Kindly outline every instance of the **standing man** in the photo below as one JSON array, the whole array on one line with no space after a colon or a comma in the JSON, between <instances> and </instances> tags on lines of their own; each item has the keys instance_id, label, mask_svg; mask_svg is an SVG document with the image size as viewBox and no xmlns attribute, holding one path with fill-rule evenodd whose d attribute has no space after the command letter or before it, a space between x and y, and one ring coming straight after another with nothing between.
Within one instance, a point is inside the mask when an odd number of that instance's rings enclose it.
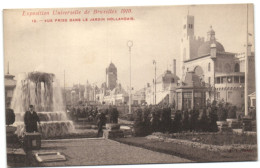
<instances>
[{"instance_id":1,"label":"standing man","mask_svg":"<svg viewBox=\"0 0 260 168\"><path fill-rule=\"evenodd\" d=\"M29 111L26 111L25 115L24 116L24 120L26 131L27 132L38 132L37 126L37 122L38 122L40 126L40 120L37 114L34 110L34 109L33 105L30 105L29 107Z\"/></svg>"},{"instance_id":2,"label":"standing man","mask_svg":"<svg viewBox=\"0 0 260 168\"><path fill-rule=\"evenodd\" d=\"M96 136L102 136L103 134L103 127L106 123L106 117L103 111L99 110L99 113L97 115L97 121L98 131L98 135Z\"/></svg>"}]
</instances>

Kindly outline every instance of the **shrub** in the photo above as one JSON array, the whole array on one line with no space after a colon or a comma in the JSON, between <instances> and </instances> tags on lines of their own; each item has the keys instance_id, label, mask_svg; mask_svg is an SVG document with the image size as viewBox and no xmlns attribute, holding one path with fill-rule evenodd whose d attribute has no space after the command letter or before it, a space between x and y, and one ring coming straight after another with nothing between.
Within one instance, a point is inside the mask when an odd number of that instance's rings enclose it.
<instances>
[{"instance_id":1,"label":"shrub","mask_svg":"<svg viewBox=\"0 0 260 168\"><path fill-rule=\"evenodd\" d=\"M150 110L148 108L144 108L144 109L139 108L135 111L134 116L134 130L135 136L145 136L149 134L150 134L151 130L151 126L149 118Z\"/></svg>"},{"instance_id":2,"label":"shrub","mask_svg":"<svg viewBox=\"0 0 260 168\"><path fill-rule=\"evenodd\" d=\"M209 131L212 132L216 132L218 131L218 127L216 121L218 120L217 111L217 107L211 107L209 114Z\"/></svg>"},{"instance_id":3,"label":"shrub","mask_svg":"<svg viewBox=\"0 0 260 168\"><path fill-rule=\"evenodd\" d=\"M200 131L207 132L209 131L209 119L206 113L206 109L203 109L203 112L201 117L198 123L198 128Z\"/></svg>"},{"instance_id":4,"label":"shrub","mask_svg":"<svg viewBox=\"0 0 260 168\"><path fill-rule=\"evenodd\" d=\"M169 131L170 131L171 127L171 109L167 107L164 107L161 111L161 118L160 127L160 131L164 132Z\"/></svg>"},{"instance_id":5,"label":"shrub","mask_svg":"<svg viewBox=\"0 0 260 168\"><path fill-rule=\"evenodd\" d=\"M197 110L191 110L190 119L190 131L197 131L198 129L198 125L199 111Z\"/></svg>"},{"instance_id":6,"label":"shrub","mask_svg":"<svg viewBox=\"0 0 260 168\"><path fill-rule=\"evenodd\" d=\"M188 131L190 128L189 114L188 110L185 110L183 114L183 115L182 119L183 117L182 122L182 130L184 131Z\"/></svg>"},{"instance_id":7,"label":"shrub","mask_svg":"<svg viewBox=\"0 0 260 168\"><path fill-rule=\"evenodd\" d=\"M160 110L156 107L153 108L151 114L152 112L151 127L152 132L157 132L159 131L160 121Z\"/></svg>"},{"instance_id":8,"label":"shrub","mask_svg":"<svg viewBox=\"0 0 260 168\"><path fill-rule=\"evenodd\" d=\"M143 136L144 128L143 129L142 114L142 110L139 108L135 111L134 116L134 126L133 124L135 136Z\"/></svg>"},{"instance_id":9,"label":"shrub","mask_svg":"<svg viewBox=\"0 0 260 168\"><path fill-rule=\"evenodd\" d=\"M236 106L233 106L229 108L228 111L228 118L232 119L236 119L236 113L237 109Z\"/></svg>"},{"instance_id":10,"label":"shrub","mask_svg":"<svg viewBox=\"0 0 260 168\"><path fill-rule=\"evenodd\" d=\"M173 122L172 121L172 125L171 132L181 132L182 130L182 116L181 111L176 111Z\"/></svg>"},{"instance_id":11,"label":"shrub","mask_svg":"<svg viewBox=\"0 0 260 168\"><path fill-rule=\"evenodd\" d=\"M225 107L220 106L219 105L217 114L218 118L218 121L226 121L227 117L227 109Z\"/></svg>"},{"instance_id":12,"label":"shrub","mask_svg":"<svg viewBox=\"0 0 260 168\"><path fill-rule=\"evenodd\" d=\"M8 125L8 126L14 123L15 121L15 115L13 110L9 108L7 108L6 111L6 125Z\"/></svg>"},{"instance_id":13,"label":"shrub","mask_svg":"<svg viewBox=\"0 0 260 168\"><path fill-rule=\"evenodd\" d=\"M150 134L151 133L151 129L150 116L149 118L151 110L151 109L147 107L145 107L142 111L144 113L142 115L143 119L142 117L144 128L144 129L146 132L146 134Z\"/></svg>"},{"instance_id":14,"label":"shrub","mask_svg":"<svg viewBox=\"0 0 260 168\"><path fill-rule=\"evenodd\" d=\"M252 120L256 120L256 109L255 108L251 108L249 111L249 115L251 116Z\"/></svg>"}]
</instances>

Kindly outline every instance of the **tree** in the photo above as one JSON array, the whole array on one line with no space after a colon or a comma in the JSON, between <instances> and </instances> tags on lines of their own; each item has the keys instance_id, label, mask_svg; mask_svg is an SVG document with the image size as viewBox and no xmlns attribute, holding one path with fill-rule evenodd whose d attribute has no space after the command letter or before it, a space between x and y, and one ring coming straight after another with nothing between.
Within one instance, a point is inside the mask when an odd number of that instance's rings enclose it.
<instances>
[{"instance_id":1,"label":"tree","mask_svg":"<svg viewBox=\"0 0 260 168\"><path fill-rule=\"evenodd\" d=\"M216 121L218 120L217 111L218 111L217 108L218 107L212 106L209 113L209 131L212 132L216 132L218 131L218 127Z\"/></svg>"},{"instance_id":2,"label":"tree","mask_svg":"<svg viewBox=\"0 0 260 168\"><path fill-rule=\"evenodd\" d=\"M181 111L177 110L179 111L176 111L173 122L172 123L172 127L171 132L181 132L182 130L182 116Z\"/></svg>"},{"instance_id":3,"label":"tree","mask_svg":"<svg viewBox=\"0 0 260 168\"><path fill-rule=\"evenodd\" d=\"M142 110L143 109L139 108L135 110L134 117L134 126L133 124L135 136L142 136L143 134L144 129L143 129L142 114Z\"/></svg>"},{"instance_id":4,"label":"tree","mask_svg":"<svg viewBox=\"0 0 260 168\"><path fill-rule=\"evenodd\" d=\"M190 127L189 114L188 110L185 110L183 114L183 115L182 119L183 117L182 122L182 130L185 131L189 131Z\"/></svg>"},{"instance_id":5,"label":"tree","mask_svg":"<svg viewBox=\"0 0 260 168\"><path fill-rule=\"evenodd\" d=\"M199 111L197 110L191 110L190 119L190 131L197 131L198 129L198 125Z\"/></svg>"},{"instance_id":6,"label":"tree","mask_svg":"<svg viewBox=\"0 0 260 168\"><path fill-rule=\"evenodd\" d=\"M6 125L8 125L8 126L14 123L15 121L15 115L13 109L7 108L6 111Z\"/></svg>"},{"instance_id":7,"label":"tree","mask_svg":"<svg viewBox=\"0 0 260 168\"><path fill-rule=\"evenodd\" d=\"M236 106L231 106L233 107L228 108L228 118L232 119L236 119L236 113L237 109Z\"/></svg>"},{"instance_id":8,"label":"tree","mask_svg":"<svg viewBox=\"0 0 260 168\"><path fill-rule=\"evenodd\" d=\"M225 121L227 118L227 107L223 107L221 104L218 108L217 114L218 118L218 121Z\"/></svg>"},{"instance_id":9,"label":"tree","mask_svg":"<svg viewBox=\"0 0 260 168\"><path fill-rule=\"evenodd\" d=\"M151 114L152 112L151 127L152 132L156 132L159 131L160 123L160 110L156 107L153 108Z\"/></svg>"},{"instance_id":10,"label":"tree","mask_svg":"<svg viewBox=\"0 0 260 168\"><path fill-rule=\"evenodd\" d=\"M204 132L208 132L209 130L209 119L206 112L206 110L204 107L202 115L199 121L198 126L199 130Z\"/></svg>"},{"instance_id":11,"label":"tree","mask_svg":"<svg viewBox=\"0 0 260 168\"><path fill-rule=\"evenodd\" d=\"M160 130L161 131L163 132L170 131L171 125L171 121L172 123L171 118L171 109L167 107L164 107L161 111L161 120L160 124L161 122L160 127L161 127Z\"/></svg>"}]
</instances>

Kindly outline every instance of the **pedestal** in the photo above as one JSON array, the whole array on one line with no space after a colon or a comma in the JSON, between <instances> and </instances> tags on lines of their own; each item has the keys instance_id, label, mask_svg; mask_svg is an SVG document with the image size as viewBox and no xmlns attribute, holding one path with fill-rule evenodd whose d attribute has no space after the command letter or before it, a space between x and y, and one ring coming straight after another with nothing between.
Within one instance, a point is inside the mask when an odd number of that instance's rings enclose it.
<instances>
[{"instance_id":1,"label":"pedestal","mask_svg":"<svg viewBox=\"0 0 260 168\"><path fill-rule=\"evenodd\" d=\"M107 124L106 125L106 130L104 130L103 135L103 137L108 139L119 138L123 138L124 136L124 134L122 130L120 130L120 124L113 123L109 123Z\"/></svg>"},{"instance_id":2,"label":"pedestal","mask_svg":"<svg viewBox=\"0 0 260 168\"><path fill-rule=\"evenodd\" d=\"M15 132L17 129L16 127L12 126L6 126L6 135L7 145L10 144L19 144L19 140L17 134L16 136Z\"/></svg>"},{"instance_id":3,"label":"pedestal","mask_svg":"<svg viewBox=\"0 0 260 168\"><path fill-rule=\"evenodd\" d=\"M232 128L233 129L238 129L239 128L239 124L238 119L226 119L227 123L228 123L228 127Z\"/></svg>"},{"instance_id":4,"label":"pedestal","mask_svg":"<svg viewBox=\"0 0 260 168\"><path fill-rule=\"evenodd\" d=\"M24 138L24 147L26 150L39 149L41 148L41 134L37 132L33 133L27 133L26 131Z\"/></svg>"},{"instance_id":5,"label":"pedestal","mask_svg":"<svg viewBox=\"0 0 260 168\"><path fill-rule=\"evenodd\" d=\"M122 130L104 130L103 135L103 137L107 139L122 138L124 137L124 134Z\"/></svg>"},{"instance_id":6,"label":"pedestal","mask_svg":"<svg viewBox=\"0 0 260 168\"><path fill-rule=\"evenodd\" d=\"M106 129L109 130L119 130L120 128L120 124L114 123L110 123L106 124Z\"/></svg>"},{"instance_id":7,"label":"pedestal","mask_svg":"<svg viewBox=\"0 0 260 168\"><path fill-rule=\"evenodd\" d=\"M228 123L225 121L217 121L217 124L219 131L223 132L227 132L232 130L228 127Z\"/></svg>"}]
</instances>

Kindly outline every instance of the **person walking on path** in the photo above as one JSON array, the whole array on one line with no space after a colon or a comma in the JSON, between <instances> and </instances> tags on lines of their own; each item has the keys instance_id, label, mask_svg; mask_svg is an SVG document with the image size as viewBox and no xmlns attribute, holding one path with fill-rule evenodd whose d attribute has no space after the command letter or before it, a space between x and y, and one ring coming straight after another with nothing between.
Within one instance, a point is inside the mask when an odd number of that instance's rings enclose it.
<instances>
[{"instance_id":1,"label":"person walking on path","mask_svg":"<svg viewBox=\"0 0 260 168\"><path fill-rule=\"evenodd\" d=\"M97 116L97 120L98 132L97 136L102 136L103 134L103 127L106 123L106 117L104 113L104 112L99 111L99 112Z\"/></svg>"},{"instance_id":2,"label":"person walking on path","mask_svg":"<svg viewBox=\"0 0 260 168\"><path fill-rule=\"evenodd\" d=\"M26 132L30 132L28 133L34 132L38 132L37 123L38 122L40 126L40 120L37 114L34 110L34 109L33 105L30 105L29 107L29 111L26 111L25 115L24 116L24 120Z\"/></svg>"}]
</instances>

